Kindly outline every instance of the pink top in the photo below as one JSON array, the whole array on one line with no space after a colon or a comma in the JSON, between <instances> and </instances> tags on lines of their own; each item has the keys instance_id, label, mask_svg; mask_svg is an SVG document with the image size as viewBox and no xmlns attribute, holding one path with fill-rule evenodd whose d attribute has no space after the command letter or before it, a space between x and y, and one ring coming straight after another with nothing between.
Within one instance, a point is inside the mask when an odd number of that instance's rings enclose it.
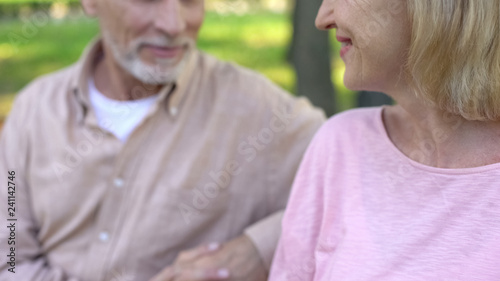
<instances>
[{"instance_id":1,"label":"pink top","mask_svg":"<svg viewBox=\"0 0 500 281\"><path fill-rule=\"evenodd\" d=\"M475 168L455 169L445 169L426 166L409 159L396 148L387 136L382 120L382 108L370 108L353 110L334 116L320 129L307 151L295 180L290 200L283 221L283 231L277 251L269 280L295 280L388 281L437 280L500 281L500 163Z\"/></svg>"}]
</instances>

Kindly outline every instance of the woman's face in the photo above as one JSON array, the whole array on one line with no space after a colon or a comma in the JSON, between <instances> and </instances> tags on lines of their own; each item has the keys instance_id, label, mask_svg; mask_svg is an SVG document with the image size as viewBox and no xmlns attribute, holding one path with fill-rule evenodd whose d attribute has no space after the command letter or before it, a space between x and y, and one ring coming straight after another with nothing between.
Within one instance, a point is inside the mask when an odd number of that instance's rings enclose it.
<instances>
[{"instance_id":1,"label":"woman's face","mask_svg":"<svg viewBox=\"0 0 500 281\"><path fill-rule=\"evenodd\" d=\"M316 18L316 27L324 30L336 28L337 39L342 43L341 56L346 66L346 70L343 83L352 90L368 90L386 92L394 91L405 80L402 71L407 58L407 54L410 43L410 28L407 11L406 0L324 0Z\"/></svg>"}]
</instances>

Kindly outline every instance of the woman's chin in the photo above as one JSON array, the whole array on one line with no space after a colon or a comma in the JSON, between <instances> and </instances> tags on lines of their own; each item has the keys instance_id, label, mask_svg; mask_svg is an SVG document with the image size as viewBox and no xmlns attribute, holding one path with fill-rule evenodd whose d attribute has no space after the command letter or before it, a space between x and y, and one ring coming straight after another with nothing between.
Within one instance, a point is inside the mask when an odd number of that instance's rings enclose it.
<instances>
[{"instance_id":1,"label":"woman's chin","mask_svg":"<svg viewBox=\"0 0 500 281\"><path fill-rule=\"evenodd\" d=\"M344 76L344 80L343 81L346 88L352 91L359 91L364 90L364 88L361 84L359 80L355 79L349 79L348 77Z\"/></svg>"},{"instance_id":2,"label":"woman's chin","mask_svg":"<svg viewBox=\"0 0 500 281\"><path fill-rule=\"evenodd\" d=\"M364 91L383 92L382 89L383 88L381 83L377 83L377 80L373 79L368 80L366 79L362 79L358 76L354 76L345 75L343 81L346 88L352 91Z\"/></svg>"}]
</instances>

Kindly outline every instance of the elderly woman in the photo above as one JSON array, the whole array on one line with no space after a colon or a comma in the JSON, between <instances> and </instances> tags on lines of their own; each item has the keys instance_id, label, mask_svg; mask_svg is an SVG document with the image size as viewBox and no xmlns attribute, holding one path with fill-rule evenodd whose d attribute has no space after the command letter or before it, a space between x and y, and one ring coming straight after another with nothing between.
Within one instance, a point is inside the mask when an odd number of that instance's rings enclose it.
<instances>
[{"instance_id":1,"label":"elderly woman","mask_svg":"<svg viewBox=\"0 0 500 281\"><path fill-rule=\"evenodd\" d=\"M304 158L297 176L283 222L283 231L269 280L350 280L359 281L464 280L499 281L500 277L500 5L498 0L324 0L317 17L316 26L322 30L336 29L337 40L342 43L341 56L346 66L344 82L352 90L369 90L385 92L397 101L397 106L351 110L331 118L316 135Z\"/></svg>"}]
</instances>

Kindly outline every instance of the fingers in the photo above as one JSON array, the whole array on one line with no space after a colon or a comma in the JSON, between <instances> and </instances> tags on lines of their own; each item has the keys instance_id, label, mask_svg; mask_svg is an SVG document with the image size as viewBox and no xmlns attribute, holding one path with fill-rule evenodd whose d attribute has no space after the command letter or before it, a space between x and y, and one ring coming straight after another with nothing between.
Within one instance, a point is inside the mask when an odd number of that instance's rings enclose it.
<instances>
[{"instance_id":1,"label":"fingers","mask_svg":"<svg viewBox=\"0 0 500 281\"><path fill-rule=\"evenodd\" d=\"M220 243L213 242L179 253L174 265L167 267L149 281L192 281L203 280L207 281L212 280L223 280L229 278L229 272L226 268L214 269L200 269L190 268L189 264L193 262L197 259L205 255L215 252L221 248Z\"/></svg>"},{"instance_id":2,"label":"fingers","mask_svg":"<svg viewBox=\"0 0 500 281\"><path fill-rule=\"evenodd\" d=\"M229 270L225 268L217 269L194 269L182 268L178 266L176 267L169 266L149 281L202 281L223 280L227 280L230 276Z\"/></svg>"},{"instance_id":3,"label":"fingers","mask_svg":"<svg viewBox=\"0 0 500 281\"><path fill-rule=\"evenodd\" d=\"M230 276L229 270L224 268L219 269L183 269L176 274L175 281L203 281L222 280L227 280Z\"/></svg>"},{"instance_id":4,"label":"fingers","mask_svg":"<svg viewBox=\"0 0 500 281\"><path fill-rule=\"evenodd\" d=\"M221 245L218 243L215 242L204 245L188 250L181 252L177 258L175 264L183 264L191 262L202 256L216 251L220 249Z\"/></svg>"},{"instance_id":5,"label":"fingers","mask_svg":"<svg viewBox=\"0 0 500 281\"><path fill-rule=\"evenodd\" d=\"M176 279L174 279L176 275L176 270L174 267L170 266L168 266L158 274L151 279L150 281L173 281Z\"/></svg>"}]
</instances>

